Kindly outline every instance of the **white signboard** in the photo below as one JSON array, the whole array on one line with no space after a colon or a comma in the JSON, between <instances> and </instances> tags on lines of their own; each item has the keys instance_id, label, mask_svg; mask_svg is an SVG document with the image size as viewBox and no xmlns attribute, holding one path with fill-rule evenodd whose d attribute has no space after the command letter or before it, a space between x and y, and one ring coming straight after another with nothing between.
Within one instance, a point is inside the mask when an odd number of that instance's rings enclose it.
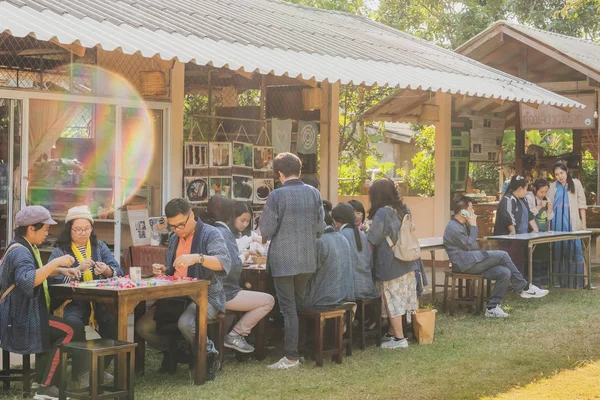
<instances>
[{"instance_id":1,"label":"white signboard","mask_svg":"<svg viewBox=\"0 0 600 400\"><path fill-rule=\"evenodd\" d=\"M504 131L503 129L487 128L476 128L471 129L470 142L470 161L489 161L493 162L497 161L501 150Z\"/></svg>"},{"instance_id":2,"label":"white signboard","mask_svg":"<svg viewBox=\"0 0 600 400\"><path fill-rule=\"evenodd\" d=\"M596 109L596 104L595 95L591 94L590 95L568 96L573 100L586 105L586 109L574 108L569 112L564 111L558 108L546 105L541 105L536 109L520 103L520 114L521 128L525 130L556 129L590 129L595 128L596 124L594 113Z\"/></svg>"}]
</instances>

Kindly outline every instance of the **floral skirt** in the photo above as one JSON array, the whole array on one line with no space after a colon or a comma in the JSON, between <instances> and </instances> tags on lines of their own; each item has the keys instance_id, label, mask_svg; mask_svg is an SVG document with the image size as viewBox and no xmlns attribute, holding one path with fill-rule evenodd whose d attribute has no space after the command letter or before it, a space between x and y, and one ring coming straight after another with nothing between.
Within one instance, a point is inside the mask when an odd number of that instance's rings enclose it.
<instances>
[{"instance_id":1,"label":"floral skirt","mask_svg":"<svg viewBox=\"0 0 600 400\"><path fill-rule=\"evenodd\" d=\"M417 310L418 306L417 289L417 284L414 271L392 280L377 282L377 286L382 295L383 302L382 313L382 317L387 317L394 318L402 316L406 314L409 322L411 313Z\"/></svg>"}]
</instances>

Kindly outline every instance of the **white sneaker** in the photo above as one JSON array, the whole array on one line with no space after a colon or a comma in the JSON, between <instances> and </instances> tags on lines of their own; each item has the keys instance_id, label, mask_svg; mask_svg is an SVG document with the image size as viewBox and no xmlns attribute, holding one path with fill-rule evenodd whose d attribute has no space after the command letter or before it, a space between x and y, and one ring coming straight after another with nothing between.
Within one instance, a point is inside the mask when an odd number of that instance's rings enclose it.
<instances>
[{"instance_id":1,"label":"white sneaker","mask_svg":"<svg viewBox=\"0 0 600 400\"><path fill-rule=\"evenodd\" d=\"M526 292L525 290L520 293L520 296L527 299L532 298L540 298L545 296L550 292L547 290L541 289L536 286L532 284L529 284L529 288Z\"/></svg>"},{"instance_id":2,"label":"white sneaker","mask_svg":"<svg viewBox=\"0 0 600 400\"><path fill-rule=\"evenodd\" d=\"M508 318L510 315L505 312L501 307L502 306L498 305L497 306L491 309L487 309L486 308L485 317L496 318Z\"/></svg>"},{"instance_id":3,"label":"white sneaker","mask_svg":"<svg viewBox=\"0 0 600 400\"><path fill-rule=\"evenodd\" d=\"M385 333L381 338L381 342L387 342L393 340L394 336L389 334L390 333Z\"/></svg>"},{"instance_id":4,"label":"white sneaker","mask_svg":"<svg viewBox=\"0 0 600 400\"><path fill-rule=\"evenodd\" d=\"M408 346L408 342L405 338L401 339L398 339L394 338L390 340L382 343L380 347L380 348L385 349L392 349L407 348Z\"/></svg>"},{"instance_id":5,"label":"white sneaker","mask_svg":"<svg viewBox=\"0 0 600 400\"><path fill-rule=\"evenodd\" d=\"M297 368L301 365L299 359L294 362L287 359L287 357L283 357L277 362L273 364L267 366L267 368L277 370L285 370Z\"/></svg>"}]
</instances>

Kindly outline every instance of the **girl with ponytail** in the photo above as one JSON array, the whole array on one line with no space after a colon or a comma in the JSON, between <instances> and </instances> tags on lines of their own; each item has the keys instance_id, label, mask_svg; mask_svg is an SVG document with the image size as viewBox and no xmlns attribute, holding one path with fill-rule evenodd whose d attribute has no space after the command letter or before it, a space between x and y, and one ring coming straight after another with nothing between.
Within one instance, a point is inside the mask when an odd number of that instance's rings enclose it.
<instances>
[{"instance_id":1,"label":"girl with ponytail","mask_svg":"<svg viewBox=\"0 0 600 400\"><path fill-rule=\"evenodd\" d=\"M380 295L374 283L372 272L372 266L373 262L371 250L366 234L358 229L356 222L356 217L354 208L349 203L340 203L333 209L332 214L333 219L341 235L345 237L349 244L351 249L352 270L351 289L349 296L346 300L353 301L360 299L376 298Z\"/></svg>"}]
</instances>

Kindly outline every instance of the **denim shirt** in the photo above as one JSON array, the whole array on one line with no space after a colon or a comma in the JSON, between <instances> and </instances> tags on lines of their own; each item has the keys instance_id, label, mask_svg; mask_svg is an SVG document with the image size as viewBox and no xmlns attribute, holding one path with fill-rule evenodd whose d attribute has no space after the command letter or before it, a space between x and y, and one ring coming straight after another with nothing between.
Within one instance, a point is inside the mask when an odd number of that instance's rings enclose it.
<instances>
[{"instance_id":1,"label":"denim shirt","mask_svg":"<svg viewBox=\"0 0 600 400\"><path fill-rule=\"evenodd\" d=\"M373 219L367 235L369 242L374 246L373 257L374 276L375 280L380 282L392 280L411 272L419 269L420 259L412 261L403 261L394 257L393 249L388 244L386 240L388 235L395 244L398 237L402 222L395 212L391 208L384 207L377 210Z\"/></svg>"}]
</instances>

